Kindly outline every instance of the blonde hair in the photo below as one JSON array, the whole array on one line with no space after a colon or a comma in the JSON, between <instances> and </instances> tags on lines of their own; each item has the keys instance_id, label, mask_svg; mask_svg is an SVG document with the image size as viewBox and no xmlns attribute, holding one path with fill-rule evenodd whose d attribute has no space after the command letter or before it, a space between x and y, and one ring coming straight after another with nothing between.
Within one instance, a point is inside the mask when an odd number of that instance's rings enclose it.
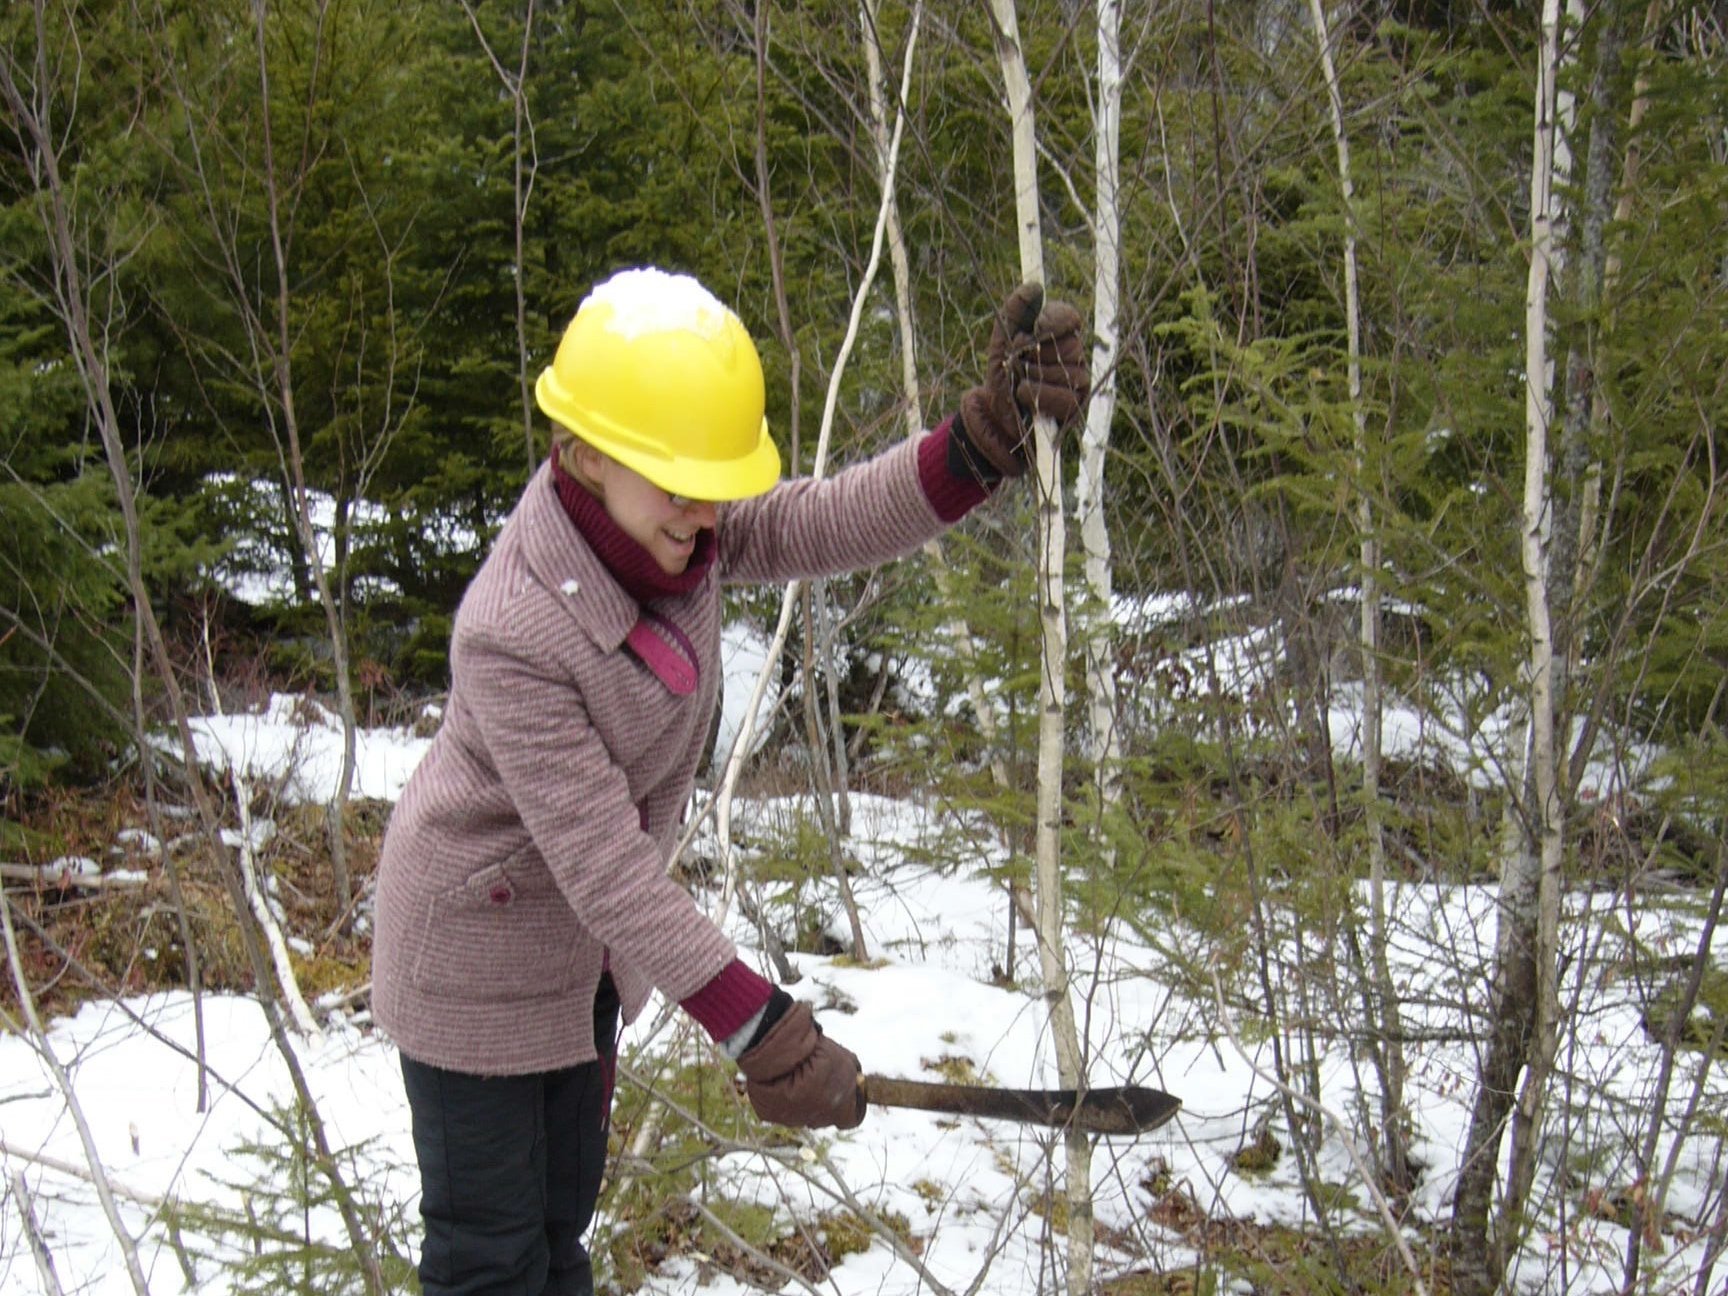
<instances>
[{"instance_id":1,"label":"blonde hair","mask_svg":"<svg viewBox=\"0 0 1728 1296\"><path fill-rule=\"evenodd\" d=\"M581 467L577 452L579 448L588 444L565 426L554 423L552 432L550 449L560 467L592 494L599 496L600 492L599 484Z\"/></svg>"}]
</instances>

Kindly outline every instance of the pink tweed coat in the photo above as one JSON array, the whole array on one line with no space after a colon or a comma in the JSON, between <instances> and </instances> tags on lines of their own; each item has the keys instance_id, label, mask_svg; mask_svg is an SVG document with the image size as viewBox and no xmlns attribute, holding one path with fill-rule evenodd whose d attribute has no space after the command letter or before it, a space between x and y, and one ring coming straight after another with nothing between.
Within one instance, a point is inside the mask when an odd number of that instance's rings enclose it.
<instances>
[{"instance_id":1,"label":"pink tweed coat","mask_svg":"<svg viewBox=\"0 0 1728 1296\"><path fill-rule=\"evenodd\" d=\"M685 633L698 656L699 680L686 696L673 693L624 644L640 610L605 570L561 508L546 465L532 479L459 607L451 651L452 686L443 724L392 813L379 866L373 972L373 1015L404 1053L422 1062L475 1074L522 1074L593 1060L592 1004L605 959L617 983L626 1020L638 1015L653 987L677 1002L703 987L736 956L734 945L666 873L666 859L682 818L718 697L722 582L777 582L862 568L908 553L944 528L920 484L916 447L909 441L826 481L788 480L761 497L723 507L717 523L715 562L696 590L652 605Z\"/></svg>"}]
</instances>

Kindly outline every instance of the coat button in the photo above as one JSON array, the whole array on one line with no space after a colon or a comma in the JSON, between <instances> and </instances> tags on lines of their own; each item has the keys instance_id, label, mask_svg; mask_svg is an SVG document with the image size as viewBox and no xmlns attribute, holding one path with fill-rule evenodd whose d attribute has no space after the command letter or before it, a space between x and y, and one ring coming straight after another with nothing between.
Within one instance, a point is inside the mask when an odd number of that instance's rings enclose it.
<instances>
[{"instance_id":1,"label":"coat button","mask_svg":"<svg viewBox=\"0 0 1728 1296\"><path fill-rule=\"evenodd\" d=\"M510 903L512 896L512 892L508 887L500 885L493 888L490 893L490 899L494 904L503 905Z\"/></svg>"}]
</instances>

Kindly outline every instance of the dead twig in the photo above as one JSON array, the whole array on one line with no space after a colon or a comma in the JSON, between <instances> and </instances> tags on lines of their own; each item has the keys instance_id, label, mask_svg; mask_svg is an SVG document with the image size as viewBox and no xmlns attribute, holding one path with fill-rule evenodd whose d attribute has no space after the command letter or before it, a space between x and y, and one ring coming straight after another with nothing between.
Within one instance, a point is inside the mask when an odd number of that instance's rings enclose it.
<instances>
[{"instance_id":1,"label":"dead twig","mask_svg":"<svg viewBox=\"0 0 1728 1296\"><path fill-rule=\"evenodd\" d=\"M88 1167L43 1153L28 1151L8 1142L4 1137L0 1137L0 1158L24 1162L87 1183L95 1183L95 1175ZM152 1211L158 1211L170 1204L170 1199L130 1188L120 1182L109 1180L109 1187L114 1196Z\"/></svg>"},{"instance_id":2,"label":"dead twig","mask_svg":"<svg viewBox=\"0 0 1728 1296\"><path fill-rule=\"evenodd\" d=\"M20 1205L19 1216L47 1296L64 1296L54 1265L52 1255L47 1247L35 1215L33 1201L23 1171L15 1171L11 1178L11 1188Z\"/></svg>"}]
</instances>

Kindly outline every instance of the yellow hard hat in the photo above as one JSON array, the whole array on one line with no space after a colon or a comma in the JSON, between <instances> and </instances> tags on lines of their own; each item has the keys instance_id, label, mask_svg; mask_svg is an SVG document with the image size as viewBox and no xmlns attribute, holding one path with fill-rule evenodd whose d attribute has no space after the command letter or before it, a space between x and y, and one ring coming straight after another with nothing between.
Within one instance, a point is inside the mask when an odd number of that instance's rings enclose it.
<instances>
[{"instance_id":1,"label":"yellow hard hat","mask_svg":"<svg viewBox=\"0 0 1728 1296\"><path fill-rule=\"evenodd\" d=\"M780 458L767 428L763 374L757 349L738 317L691 277L644 267L620 272L591 290L564 333L552 364L540 372L535 393L540 410L577 436L672 494L713 501L744 498L767 491L780 478Z\"/></svg>"}]
</instances>

